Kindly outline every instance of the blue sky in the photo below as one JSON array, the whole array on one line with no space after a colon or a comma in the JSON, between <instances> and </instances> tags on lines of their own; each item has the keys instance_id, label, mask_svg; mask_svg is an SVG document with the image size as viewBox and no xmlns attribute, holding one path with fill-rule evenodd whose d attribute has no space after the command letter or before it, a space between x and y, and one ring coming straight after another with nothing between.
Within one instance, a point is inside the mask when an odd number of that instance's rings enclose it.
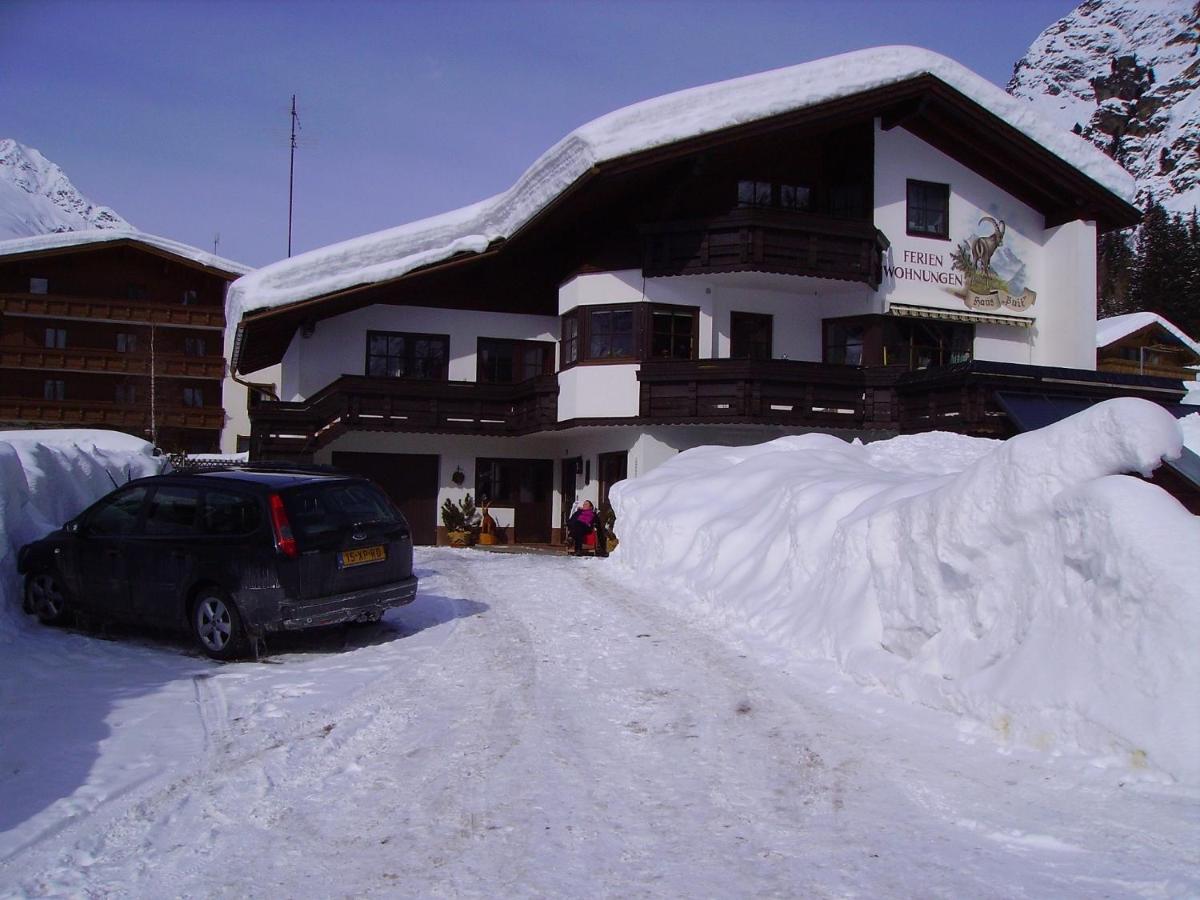
<instances>
[{"instance_id":1,"label":"blue sky","mask_svg":"<svg viewBox=\"0 0 1200 900\"><path fill-rule=\"evenodd\" d=\"M36 148L59 165L92 201L110 206L143 230L208 249L220 233L219 254L255 266L286 256L289 104L295 92L300 114L293 249L298 252L459 207L504 190L547 148L578 125L621 106L671 91L880 44L911 43L949 55L998 84L1006 83L1014 63L1042 30L1075 7L1072 0L882 0L659 2L307 2L143 0L0 0L0 134Z\"/></svg>"}]
</instances>

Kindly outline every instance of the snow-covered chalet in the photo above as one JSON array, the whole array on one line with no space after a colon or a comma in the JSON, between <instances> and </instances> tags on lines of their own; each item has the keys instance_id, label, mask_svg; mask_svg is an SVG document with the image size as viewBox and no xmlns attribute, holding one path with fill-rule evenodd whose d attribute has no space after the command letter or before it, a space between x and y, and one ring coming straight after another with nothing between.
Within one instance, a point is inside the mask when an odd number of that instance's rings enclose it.
<instances>
[{"instance_id":1,"label":"snow-covered chalet","mask_svg":"<svg viewBox=\"0 0 1200 900\"><path fill-rule=\"evenodd\" d=\"M493 518L516 542L557 542L570 505L582 496L603 502L614 481L644 473L684 449L702 444L755 442L808 429L868 438L935 429L1004 437L1023 427L1013 410L1059 394L1092 400L1125 393L1174 402L1184 394L1179 380L1096 371L1096 236L1137 223L1132 178L1090 144L1041 120L1029 107L948 58L916 48L886 46L654 98L587 123L550 149L506 193L466 208L297 256L242 277L230 288L234 368L244 374L281 364L281 400L252 408L251 458L312 460L362 472L380 480L408 513L418 543L438 540L438 507L467 493L491 501Z\"/></svg>"}]
</instances>

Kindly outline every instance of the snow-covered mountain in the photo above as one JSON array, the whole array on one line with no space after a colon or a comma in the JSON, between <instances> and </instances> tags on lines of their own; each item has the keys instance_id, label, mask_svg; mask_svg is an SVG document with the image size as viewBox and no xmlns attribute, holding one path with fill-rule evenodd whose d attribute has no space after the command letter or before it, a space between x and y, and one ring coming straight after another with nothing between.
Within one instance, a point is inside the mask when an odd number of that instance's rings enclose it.
<instances>
[{"instance_id":1,"label":"snow-covered mountain","mask_svg":"<svg viewBox=\"0 0 1200 900\"><path fill-rule=\"evenodd\" d=\"M46 158L37 150L6 138L0 140L0 240L52 233L90 229L131 228L130 224L110 208L93 204L76 189L61 168Z\"/></svg>"},{"instance_id":2,"label":"snow-covered mountain","mask_svg":"<svg viewBox=\"0 0 1200 900\"><path fill-rule=\"evenodd\" d=\"M1067 129L1075 130L1109 153L1137 178L1141 199L1150 191L1170 210L1187 213L1200 202L1200 1L1194 0L1086 0L1072 12L1045 29L1015 66L1008 91L1033 103L1043 115Z\"/></svg>"}]
</instances>

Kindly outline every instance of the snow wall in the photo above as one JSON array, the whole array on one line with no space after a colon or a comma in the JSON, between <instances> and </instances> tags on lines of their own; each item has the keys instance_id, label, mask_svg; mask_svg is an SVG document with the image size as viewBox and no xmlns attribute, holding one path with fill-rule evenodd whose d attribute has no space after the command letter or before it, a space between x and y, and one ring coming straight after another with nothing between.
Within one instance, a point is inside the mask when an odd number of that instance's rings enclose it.
<instances>
[{"instance_id":1,"label":"snow wall","mask_svg":"<svg viewBox=\"0 0 1200 900\"><path fill-rule=\"evenodd\" d=\"M1200 521L1162 490L1124 472L1146 473L1181 451L1181 430L1173 416L1146 400L1111 400L1049 427L1001 442L944 434L914 435L866 445L819 434L788 437L752 447L703 447L687 451L646 475L613 487L619 545L614 560L639 575L664 582L734 631L752 634L807 658L831 658L857 680L924 704L953 711L970 727L988 729L1000 740L1048 750L1079 749L1111 764L1156 770L1188 783L1200 782Z\"/></svg>"},{"instance_id":2,"label":"snow wall","mask_svg":"<svg viewBox=\"0 0 1200 900\"><path fill-rule=\"evenodd\" d=\"M73 429L0 432L0 644L11 642L19 630L31 621L21 611L22 591L15 560L20 547L57 528L108 492L133 479L159 473L166 464L166 457L155 457L150 443L125 434L103 430Z\"/></svg>"}]
</instances>

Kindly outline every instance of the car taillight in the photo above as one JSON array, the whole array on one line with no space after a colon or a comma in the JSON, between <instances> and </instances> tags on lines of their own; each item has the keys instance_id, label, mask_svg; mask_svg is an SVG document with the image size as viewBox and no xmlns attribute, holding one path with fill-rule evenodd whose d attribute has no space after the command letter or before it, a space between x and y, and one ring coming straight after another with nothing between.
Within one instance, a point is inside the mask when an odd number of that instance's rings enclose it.
<instances>
[{"instance_id":1,"label":"car taillight","mask_svg":"<svg viewBox=\"0 0 1200 900\"><path fill-rule=\"evenodd\" d=\"M292 531L281 496L277 494L270 494L269 499L269 505L276 550L286 557L293 558L298 557L298 546Z\"/></svg>"}]
</instances>

